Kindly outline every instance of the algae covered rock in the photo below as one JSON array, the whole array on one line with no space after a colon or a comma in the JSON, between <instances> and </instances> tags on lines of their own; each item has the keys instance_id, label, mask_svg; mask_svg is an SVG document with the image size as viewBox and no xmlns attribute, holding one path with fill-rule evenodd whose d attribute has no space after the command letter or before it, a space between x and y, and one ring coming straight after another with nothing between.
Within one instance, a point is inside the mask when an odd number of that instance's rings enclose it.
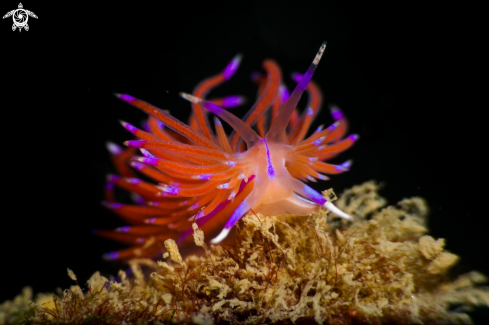
<instances>
[{"instance_id":1,"label":"algae covered rock","mask_svg":"<svg viewBox=\"0 0 489 325\"><path fill-rule=\"evenodd\" d=\"M166 251L161 261L132 260L130 264L134 275L130 278L121 270L119 282L110 281L96 272L89 281L88 292L83 292L77 284L59 294L40 296L30 303L33 294L26 291L12 301L0 304L0 324L19 322L48 323L180 323L208 324L225 323L260 324L265 323L372 324L472 323L466 311L475 306L489 306L489 291L478 286L486 281L485 276L475 271L452 280L447 273L457 262L459 257L445 250L445 240L429 237L426 222L428 211L426 203L420 198L405 199L396 205L384 208L386 201L377 194L378 187L374 182L368 182L346 191L336 202L339 208L358 218L352 223L336 219L323 209L308 217L288 216L285 221L277 217L251 213L244 217L239 227L236 245L206 246L203 232L194 223L194 240L206 254L182 258L175 243L170 240L165 243ZM324 191L324 197L334 198L333 191ZM462 306L453 312L450 307L455 305ZM77 279L71 271L70 278Z\"/></svg>"}]
</instances>

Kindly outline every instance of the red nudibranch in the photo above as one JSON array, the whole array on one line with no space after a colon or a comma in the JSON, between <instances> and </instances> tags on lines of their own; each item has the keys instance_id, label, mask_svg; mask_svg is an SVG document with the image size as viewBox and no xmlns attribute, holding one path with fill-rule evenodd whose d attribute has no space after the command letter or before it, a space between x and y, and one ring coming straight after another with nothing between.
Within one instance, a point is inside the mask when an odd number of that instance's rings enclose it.
<instances>
[{"instance_id":1,"label":"red nudibranch","mask_svg":"<svg viewBox=\"0 0 489 325\"><path fill-rule=\"evenodd\" d=\"M115 94L119 98L149 114L145 131L125 122L121 124L138 139L124 142L128 148L124 149L113 143L106 145L121 176L110 175L107 181L105 206L111 209L131 225L118 228L114 231L96 230L97 234L131 245L128 249L106 254L107 259L127 259L133 257L154 257L162 251L164 239L173 238L182 246L191 244L192 223L196 222L214 245L224 240L238 220L249 211L266 215L308 215L322 206L341 218L352 221L352 217L340 210L316 191L303 182L329 179L323 174L337 174L349 169L351 160L336 166L322 161L333 157L350 147L358 138L357 134L344 137L347 130L347 121L339 108L332 106L331 111L334 123L327 128L319 127L307 138L307 132L321 105L322 97L318 87L311 79L327 44L323 43L309 68L303 75L294 74L293 78L297 85L290 95L282 82L280 67L272 60L265 60L263 64L266 75L253 74L253 79L259 85L258 99L242 120L223 108L241 105L244 99L236 95L219 99L203 100L211 90L231 77L239 66L241 55L236 56L220 74L204 80L195 89L192 95L181 92L180 96L191 102L193 110L188 125L146 102L125 94ZM131 192L134 204L117 204L113 190L115 186ZM296 107L304 91L308 92L309 100L306 110L300 114ZM229 124L234 130L228 138L219 119ZM214 132L210 126L206 110L214 114ZM134 156L138 148L143 156Z\"/></svg>"}]
</instances>

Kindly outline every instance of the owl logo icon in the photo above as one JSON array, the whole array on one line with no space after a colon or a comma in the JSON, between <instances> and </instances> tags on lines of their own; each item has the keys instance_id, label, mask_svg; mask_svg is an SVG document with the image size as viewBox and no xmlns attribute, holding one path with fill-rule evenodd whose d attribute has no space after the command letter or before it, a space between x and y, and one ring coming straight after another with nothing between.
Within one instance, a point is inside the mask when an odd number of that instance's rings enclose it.
<instances>
[{"instance_id":1,"label":"owl logo icon","mask_svg":"<svg viewBox=\"0 0 489 325\"><path fill-rule=\"evenodd\" d=\"M12 30L14 31L18 28L20 33L23 27L27 32L29 29L29 27L27 23L28 21L28 17L30 16L37 19L38 17L31 11L23 9L23 7L22 3L19 3L18 8L8 12L8 13L3 16L3 19L7 18L11 16L12 16L14 24L12 26Z\"/></svg>"}]
</instances>

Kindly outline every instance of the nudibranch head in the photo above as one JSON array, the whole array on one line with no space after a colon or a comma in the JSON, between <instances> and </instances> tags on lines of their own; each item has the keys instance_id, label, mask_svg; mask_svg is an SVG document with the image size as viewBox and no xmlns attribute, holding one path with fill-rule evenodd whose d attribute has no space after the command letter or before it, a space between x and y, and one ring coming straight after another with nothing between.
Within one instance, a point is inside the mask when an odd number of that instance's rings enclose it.
<instances>
[{"instance_id":1,"label":"nudibranch head","mask_svg":"<svg viewBox=\"0 0 489 325\"><path fill-rule=\"evenodd\" d=\"M181 97L192 103L193 112L187 125L162 110L127 94L115 94L119 98L149 114L146 131L122 121L124 127L140 140L125 141L126 150L113 143L107 145L121 176L108 176L105 206L113 210L132 226L119 227L114 231L95 231L100 235L133 245L128 249L107 254L107 259L126 259L134 256L152 257L160 251L163 241L171 237L183 245L189 242L193 221L197 223L214 243L220 243L244 214L250 211L267 215L307 215L323 206L342 218L352 221L352 217L340 210L304 182L329 179L323 174L336 174L349 170L351 160L339 165L326 164L324 160L331 158L347 149L359 138L356 134L345 137L347 122L339 107L330 107L334 123L327 128L319 127L307 138L308 130L321 105L322 97L318 87L311 79L326 47L324 42L305 74L293 74L293 80L298 84L291 94L282 82L281 72L275 61L267 60L262 64L267 75L254 74L252 78L259 86L259 98L244 118L240 119L225 109L243 103L243 98L239 96L205 100L206 95L215 87L230 78L238 68L242 56L236 56L221 73L202 81L191 94L180 93ZM116 204L113 190L116 185L132 193L134 204ZM301 113L296 109L304 90L310 95L307 108ZM229 124L235 131L228 137L219 119ZM210 126L207 111L214 114L214 132ZM134 156L138 148L143 156ZM140 180L142 174L148 181Z\"/></svg>"}]
</instances>

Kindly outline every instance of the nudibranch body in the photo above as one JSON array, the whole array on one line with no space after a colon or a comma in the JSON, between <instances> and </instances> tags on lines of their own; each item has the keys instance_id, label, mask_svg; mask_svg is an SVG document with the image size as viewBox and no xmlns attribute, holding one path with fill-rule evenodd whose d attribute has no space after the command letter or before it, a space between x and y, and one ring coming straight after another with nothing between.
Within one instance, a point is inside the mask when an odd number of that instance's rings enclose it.
<instances>
[{"instance_id":1,"label":"nudibranch body","mask_svg":"<svg viewBox=\"0 0 489 325\"><path fill-rule=\"evenodd\" d=\"M293 79L298 83L291 95L282 83L280 69L274 61L266 60L263 64L266 76L254 74L253 79L259 86L259 98L242 121L224 108L240 105L244 100L238 96L217 99L203 100L210 90L231 77L239 66L240 56L235 57L223 72L200 83L191 95L183 92L179 95L192 103L193 111L187 126L168 113L129 95L115 94L123 100L149 114L146 132L122 121L123 126L140 140L126 141L127 150L109 142L108 148L122 177L113 175L109 176L106 191L107 201L103 203L132 225L119 228L114 231L98 230L97 234L133 245L128 249L107 254L107 259L126 259L134 256L152 257L161 251L163 241L169 238L176 239L181 246L191 242L192 222L197 223L214 245L221 242L243 215L250 211L267 215L307 215L323 206L340 217L351 220L351 216L341 211L319 193L303 182L329 179L323 174L335 174L348 170L351 162L335 165L323 162L350 147L358 139L357 134L344 137L348 125L342 112L336 107L330 108L335 123L325 129L321 126L306 139L306 134L321 105L322 97L318 87L311 79L327 44L323 43L313 62L304 75L294 74ZM115 203L114 185L132 192L135 205ZM308 108L300 115L296 107L304 91L309 95ZM221 118L235 130L228 138L219 119ZM210 126L206 111L214 114L215 135ZM130 165L150 181L145 181L127 166ZM133 157L138 148L143 157Z\"/></svg>"}]
</instances>

